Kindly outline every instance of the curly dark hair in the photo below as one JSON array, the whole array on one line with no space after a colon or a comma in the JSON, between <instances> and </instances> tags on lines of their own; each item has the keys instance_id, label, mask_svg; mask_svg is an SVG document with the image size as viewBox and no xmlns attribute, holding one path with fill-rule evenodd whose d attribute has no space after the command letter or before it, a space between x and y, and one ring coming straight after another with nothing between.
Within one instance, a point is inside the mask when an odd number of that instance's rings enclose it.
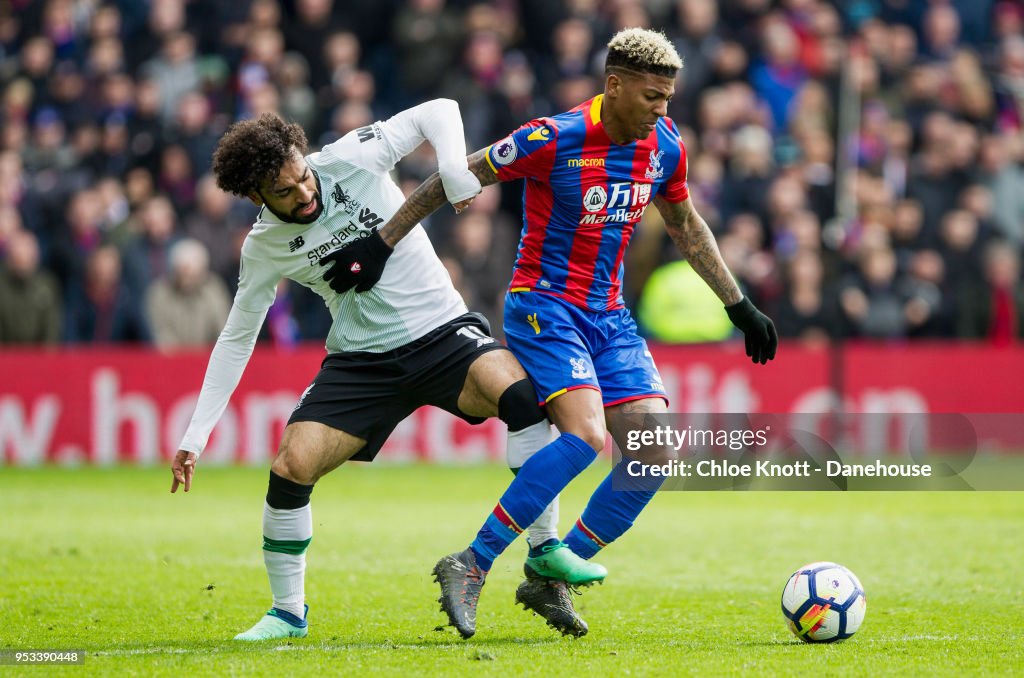
<instances>
[{"instance_id":1,"label":"curly dark hair","mask_svg":"<svg viewBox=\"0 0 1024 678\"><path fill-rule=\"evenodd\" d=\"M293 148L305 155L308 143L304 131L298 124L288 123L274 113L265 113L256 120L239 121L230 126L218 144L213 157L213 169L217 184L222 190L244 197L258 192L261 186L276 179L283 165L292 156Z\"/></svg>"}]
</instances>

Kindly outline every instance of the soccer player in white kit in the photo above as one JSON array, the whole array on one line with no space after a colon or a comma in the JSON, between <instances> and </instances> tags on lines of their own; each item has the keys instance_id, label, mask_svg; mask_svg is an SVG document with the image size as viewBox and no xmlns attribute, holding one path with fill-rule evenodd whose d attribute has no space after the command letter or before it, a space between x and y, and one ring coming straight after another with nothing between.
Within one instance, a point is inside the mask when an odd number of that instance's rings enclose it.
<instances>
[{"instance_id":1,"label":"soccer player in white kit","mask_svg":"<svg viewBox=\"0 0 1024 678\"><path fill-rule=\"evenodd\" d=\"M326 341L327 353L320 370L300 398L284 432L272 467L263 513L263 551L273 599L273 608L237 640L257 640L307 636L307 607L304 594L305 553L312 536L310 497L316 480L348 460L371 461L396 425L418 407L431 403L475 425L496 415L509 426L508 459L513 470L551 440L551 430L523 369L509 351L492 339L485 319L468 311L420 225L398 243L386 244L376 231L404 204L404 196L389 174L396 163L426 139L435 149L447 199L459 212L482 190L478 178L468 170L461 117L456 102L439 98L352 132L316 153L305 155L307 141L300 127L271 114L232 125L215 151L213 168L219 186L262 207L242 246L239 286L226 324L213 350L194 414L172 463L172 493L180 486L189 492L197 461L241 377L282 277L291 279L320 294L334 319ZM363 265L380 267L380 279L371 290L338 292L331 288L329 264L344 247L361 238L372 238L381 256L365 260ZM552 548L543 562L554 576L566 568L595 567L595 579L604 578L604 567L582 561L567 548ZM557 501L530 528L531 543L557 542ZM572 606L564 582L549 581L551 604ZM586 628L573 610L568 622Z\"/></svg>"}]
</instances>

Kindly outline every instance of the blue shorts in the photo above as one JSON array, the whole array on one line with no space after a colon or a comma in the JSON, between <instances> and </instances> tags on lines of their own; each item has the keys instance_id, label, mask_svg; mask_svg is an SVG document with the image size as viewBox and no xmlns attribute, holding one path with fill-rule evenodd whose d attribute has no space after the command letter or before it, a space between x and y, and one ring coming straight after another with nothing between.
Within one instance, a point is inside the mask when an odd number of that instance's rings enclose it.
<instances>
[{"instance_id":1,"label":"blue shorts","mask_svg":"<svg viewBox=\"0 0 1024 678\"><path fill-rule=\"evenodd\" d=\"M601 391L604 407L647 397L660 397L668 401L662 381L646 343L637 333L636 326L627 309L599 312L582 309L551 294L536 292L511 292L506 295L504 311L504 330L508 346L522 364L533 384L542 405L566 391L581 388L591 388Z\"/></svg>"}]
</instances>

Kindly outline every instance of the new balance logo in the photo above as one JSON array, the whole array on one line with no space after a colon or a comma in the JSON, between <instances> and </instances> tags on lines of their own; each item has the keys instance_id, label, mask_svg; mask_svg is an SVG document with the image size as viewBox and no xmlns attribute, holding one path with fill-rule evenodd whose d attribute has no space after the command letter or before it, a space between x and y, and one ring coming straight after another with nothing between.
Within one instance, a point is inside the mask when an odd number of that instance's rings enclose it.
<instances>
[{"instance_id":1,"label":"new balance logo","mask_svg":"<svg viewBox=\"0 0 1024 678\"><path fill-rule=\"evenodd\" d=\"M459 329L456 334L471 340L475 340L477 348L482 347L480 346L491 344L495 342L493 338L486 335L479 328L472 326L467 326Z\"/></svg>"},{"instance_id":2,"label":"new balance logo","mask_svg":"<svg viewBox=\"0 0 1024 678\"><path fill-rule=\"evenodd\" d=\"M288 243L289 252L294 252L305 244L304 238L300 235L295 238Z\"/></svg>"},{"instance_id":3,"label":"new balance logo","mask_svg":"<svg viewBox=\"0 0 1024 678\"><path fill-rule=\"evenodd\" d=\"M375 138L376 134L375 128L371 125L358 128L356 131L360 143L364 143Z\"/></svg>"}]
</instances>

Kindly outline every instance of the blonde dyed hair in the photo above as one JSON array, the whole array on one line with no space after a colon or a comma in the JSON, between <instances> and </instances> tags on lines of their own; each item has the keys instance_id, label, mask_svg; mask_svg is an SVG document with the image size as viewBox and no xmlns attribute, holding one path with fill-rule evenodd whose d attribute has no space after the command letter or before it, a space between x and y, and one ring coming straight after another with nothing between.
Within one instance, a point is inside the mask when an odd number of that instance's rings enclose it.
<instances>
[{"instance_id":1,"label":"blonde dyed hair","mask_svg":"<svg viewBox=\"0 0 1024 678\"><path fill-rule=\"evenodd\" d=\"M665 35L658 31L640 28L627 28L616 33L608 44L608 54L606 60L606 71L615 68L623 68L644 73L673 77L683 66L682 60L675 48Z\"/></svg>"}]
</instances>

